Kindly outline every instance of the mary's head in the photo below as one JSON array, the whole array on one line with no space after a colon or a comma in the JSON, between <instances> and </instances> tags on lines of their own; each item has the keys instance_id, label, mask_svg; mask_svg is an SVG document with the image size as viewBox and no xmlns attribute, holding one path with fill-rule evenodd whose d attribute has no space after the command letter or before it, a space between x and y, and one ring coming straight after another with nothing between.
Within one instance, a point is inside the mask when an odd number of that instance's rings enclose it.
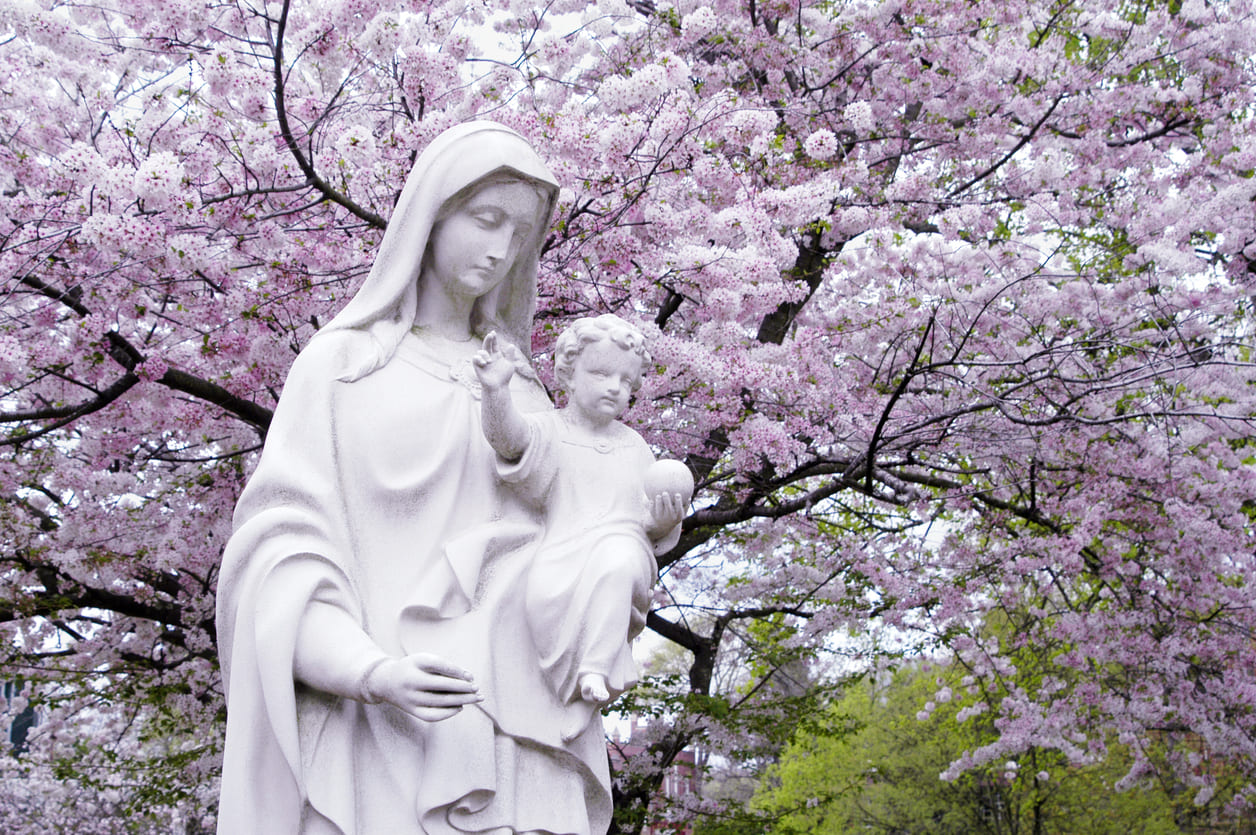
<instances>
[{"instance_id":1,"label":"mary's head","mask_svg":"<svg viewBox=\"0 0 1256 835\"><path fill-rule=\"evenodd\" d=\"M442 204L430 234L420 269L415 323L423 329L457 340L484 336L489 330L509 330L508 323L500 317L511 310L502 308L522 276L515 268L522 258L536 259L535 248L545 230L538 227L538 218L551 192L541 184L510 169L501 169L467 186Z\"/></svg>"},{"instance_id":2,"label":"mary's head","mask_svg":"<svg viewBox=\"0 0 1256 835\"><path fill-rule=\"evenodd\" d=\"M406 332L416 323L439 322L453 332L477 335L494 328L527 351L535 308L537 262L557 193L557 182L529 144L514 131L492 122L469 122L440 133L417 160L391 218L371 273L349 304L324 328L324 332L347 331L356 336L342 379L356 379L388 362Z\"/></svg>"}]
</instances>

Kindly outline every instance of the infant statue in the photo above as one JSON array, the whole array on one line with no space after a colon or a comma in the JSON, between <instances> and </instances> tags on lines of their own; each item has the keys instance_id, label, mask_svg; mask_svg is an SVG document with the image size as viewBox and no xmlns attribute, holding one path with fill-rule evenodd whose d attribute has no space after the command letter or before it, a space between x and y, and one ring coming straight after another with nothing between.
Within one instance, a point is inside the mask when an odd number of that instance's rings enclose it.
<instances>
[{"instance_id":1,"label":"infant statue","mask_svg":"<svg viewBox=\"0 0 1256 835\"><path fill-rule=\"evenodd\" d=\"M545 529L525 574L524 611L542 673L566 711L561 737L568 740L582 733L600 707L637 682L629 641L642 630L657 572L655 557L677 542L685 507L692 498L694 483L688 468L678 461L657 461L639 434L619 421L650 362L642 334L616 315L577 319L560 337L555 348L555 376L568 395L567 406L555 411L522 414L513 403L508 385L518 361L501 350L495 333L488 333L473 363L482 388L482 432L497 455L497 477L540 511Z\"/></svg>"}]
</instances>

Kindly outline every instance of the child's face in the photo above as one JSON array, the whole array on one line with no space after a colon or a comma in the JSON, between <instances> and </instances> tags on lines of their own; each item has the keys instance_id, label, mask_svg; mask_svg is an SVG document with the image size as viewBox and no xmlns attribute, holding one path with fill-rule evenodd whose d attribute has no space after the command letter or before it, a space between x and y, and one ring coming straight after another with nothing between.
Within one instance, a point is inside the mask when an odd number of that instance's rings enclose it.
<instances>
[{"instance_id":1,"label":"child's face","mask_svg":"<svg viewBox=\"0 0 1256 835\"><path fill-rule=\"evenodd\" d=\"M585 346L575 359L568 388L570 406L578 409L595 424L607 424L620 416L628 405L633 383L642 374L641 361L636 353L623 349L609 340L602 340Z\"/></svg>"}]
</instances>

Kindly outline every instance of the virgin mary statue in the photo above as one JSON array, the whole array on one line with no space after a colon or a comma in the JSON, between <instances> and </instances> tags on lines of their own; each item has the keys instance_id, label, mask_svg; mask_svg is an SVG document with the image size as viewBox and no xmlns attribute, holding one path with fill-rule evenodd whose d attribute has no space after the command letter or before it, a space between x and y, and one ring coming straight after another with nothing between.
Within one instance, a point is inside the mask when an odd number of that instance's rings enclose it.
<instances>
[{"instance_id":1,"label":"virgin mary statue","mask_svg":"<svg viewBox=\"0 0 1256 835\"><path fill-rule=\"evenodd\" d=\"M390 835L475 832L601 835L609 825L611 806L604 739L596 722L571 741L560 735L562 711L536 668L520 599L520 558L537 538L536 517L497 485L492 452L481 436L478 383L469 362L488 330L516 346L515 401L534 411L553 408L526 360L536 296L537 261L558 189L553 177L531 147L515 132L490 122L472 122L444 131L419 157L403 189L372 270L357 294L297 357L286 382L257 468L239 500L219 579L217 627L228 713L219 834ZM460 547L483 557L469 569L446 553ZM431 600L460 616L432 619Z\"/></svg>"}]
</instances>

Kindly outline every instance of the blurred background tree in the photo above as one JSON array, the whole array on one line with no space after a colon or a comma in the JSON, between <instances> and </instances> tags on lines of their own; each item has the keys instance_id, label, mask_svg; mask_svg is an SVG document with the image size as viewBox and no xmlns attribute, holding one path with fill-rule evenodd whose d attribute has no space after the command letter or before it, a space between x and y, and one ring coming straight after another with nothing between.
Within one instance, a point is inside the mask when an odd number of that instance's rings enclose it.
<instances>
[{"instance_id":1,"label":"blurred background tree","mask_svg":"<svg viewBox=\"0 0 1256 835\"><path fill-rule=\"evenodd\" d=\"M1252 276L1256 262L1253 13L1248 0L1014 0L993 5L957 0L685 0L672 3L268 2L9 2L0 5L0 270L5 290L0 328L0 614L4 676L30 684L9 708L41 717L20 757L6 761L0 817L7 832L203 831L212 827L223 710L213 636L215 573L232 514L292 359L363 278L413 155L449 124L495 118L530 138L566 186L543 257L534 357L546 381L553 337L573 316L614 310L646 328L657 364L628 417L662 453L688 461L700 485L680 544L664 557L651 630L684 652L684 669L622 705L651 711L650 746L618 782L622 831L638 827L674 753L694 744L755 776L834 715L820 709L844 677L925 653L967 676L984 701L983 736L937 756L957 792L1008 762L1040 757L1057 773L1125 771L1114 786L1172 779L1194 787L1190 802L1240 815L1246 792L1217 784L1256 772L1256 674L1252 661ZM1165 738L1188 740L1193 756L1160 755ZM1034 676L1017 675L1024 648L1037 652ZM1022 808L1040 795L1018 776ZM930 737L959 744L964 724ZM900 697L929 700L922 679Z\"/></svg>"}]
</instances>

